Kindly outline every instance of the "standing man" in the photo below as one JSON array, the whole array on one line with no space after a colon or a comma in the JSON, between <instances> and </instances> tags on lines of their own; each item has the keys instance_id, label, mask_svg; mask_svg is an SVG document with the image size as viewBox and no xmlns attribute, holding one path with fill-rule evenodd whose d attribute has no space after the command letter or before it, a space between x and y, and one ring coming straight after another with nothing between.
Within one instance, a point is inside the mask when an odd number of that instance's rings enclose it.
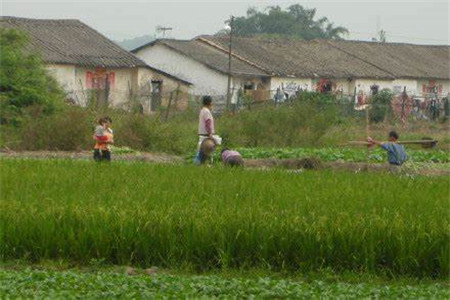
<instances>
[{"instance_id":1,"label":"standing man","mask_svg":"<svg viewBox=\"0 0 450 300\"><path fill-rule=\"evenodd\" d=\"M205 139L213 139L214 129L214 120L213 116L211 112L212 108L212 100L211 96L203 96L202 101L203 106L200 112L199 116L199 120L198 131L199 139L197 149L197 153L194 159L194 164L201 164L203 160L201 159L200 146Z\"/></svg>"}]
</instances>

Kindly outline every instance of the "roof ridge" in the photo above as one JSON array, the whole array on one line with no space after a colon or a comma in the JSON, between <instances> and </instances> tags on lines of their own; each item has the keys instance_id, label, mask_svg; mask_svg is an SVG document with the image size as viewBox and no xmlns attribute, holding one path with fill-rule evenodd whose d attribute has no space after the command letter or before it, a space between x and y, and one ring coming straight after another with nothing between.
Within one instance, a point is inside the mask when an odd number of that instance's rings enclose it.
<instances>
[{"instance_id":1,"label":"roof ridge","mask_svg":"<svg viewBox=\"0 0 450 300\"><path fill-rule=\"evenodd\" d=\"M42 19L30 18L11 16L0 16L0 20L11 21L31 22L47 22L51 21L56 22L78 22L82 24L85 24L78 19Z\"/></svg>"}]
</instances>

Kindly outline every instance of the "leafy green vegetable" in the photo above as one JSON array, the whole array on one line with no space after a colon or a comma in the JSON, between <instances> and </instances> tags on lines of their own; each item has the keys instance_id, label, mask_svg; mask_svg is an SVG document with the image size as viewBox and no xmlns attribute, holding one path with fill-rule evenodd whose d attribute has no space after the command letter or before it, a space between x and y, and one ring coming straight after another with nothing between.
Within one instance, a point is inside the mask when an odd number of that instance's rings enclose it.
<instances>
[{"instance_id":1,"label":"leafy green vegetable","mask_svg":"<svg viewBox=\"0 0 450 300\"><path fill-rule=\"evenodd\" d=\"M449 299L450 291L446 285L438 283L423 283L410 285L391 283L393 284L365 283L325 282L318 280L307 282L282 279L260 278L253 279L237 278L228 279L217 276L175 276L162 274L150 276L143 275L129 276L123 274L108 272L85 273L73 271L49 271L28 269L23 271L0 270L0 298L34 298L67 299L118 298L137 298L142 299L155 298L196 298L200 297L213 298L309 298L404 298Z\"/></svg>"}]
</instances>

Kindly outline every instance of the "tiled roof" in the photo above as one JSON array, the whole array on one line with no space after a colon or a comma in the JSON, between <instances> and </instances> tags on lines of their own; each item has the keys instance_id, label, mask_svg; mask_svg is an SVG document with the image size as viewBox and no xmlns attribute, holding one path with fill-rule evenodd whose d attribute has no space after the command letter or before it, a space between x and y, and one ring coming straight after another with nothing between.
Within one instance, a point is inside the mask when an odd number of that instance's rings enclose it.
<instances>
[{"instance_id":1,"label":"tiled roof","mask_svg":"<svg viewBox=\"0 0 450 300\"><path fill-rule=\"evenodd\" d=\"M227 52L220 51L200 41L194 40L183 40L161 39L147 44L132 50L133 54L139 52L140 50L149 46L158 45L163 45L185 56L195 60L210 68L223 73L228 73L228 67L229 57ZM261 69L243 61L233 56L232 61L232 69L231 73L235 75L246 76L270 76L266 72Z\"/></svg>"},{"instance_id":2,"label":"tiled roof","mask_svg":"<svg viewBox=\"0 0 450 300\"><path fill-rule=\"evenodd\" d=\"M34 51L39 51L45 62L59 64L73 64L82 66L97 67L108 67L112 68L146 66L146 64L131 53L123 49L101 34L85 24L77 20L55 20L31 19L12 17L1 17L0 22L0 27L12 28L26 32L30 39L29 43Z\"/></svg>"},{"instance_id":3,"label":"tiled roof","mask_svg":"<svg viewBox=\"0 0 450 300\"><path fill-rule=\"evenodd\" d=\"M450 79L450 46L413 45L409 44L342 41L316 40L308 41L289 39L246 38L235 37L233 41L233 54L276 76L343 78L375 78L384 79L409 78ZM229 37L213 36L202 36L195 39L224 52L228 51Z\"/></svg>"}]
</instances>

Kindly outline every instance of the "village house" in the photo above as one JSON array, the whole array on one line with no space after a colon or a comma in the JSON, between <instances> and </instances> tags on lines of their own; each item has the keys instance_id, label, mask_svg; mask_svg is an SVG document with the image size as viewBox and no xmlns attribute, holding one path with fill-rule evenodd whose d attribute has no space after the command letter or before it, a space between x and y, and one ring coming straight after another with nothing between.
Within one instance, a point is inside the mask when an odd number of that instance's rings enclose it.
<instances>
[{"instance_id":1,"label":"village house","mask_svg":"<svg viewBox=\"0 0 450 300\"><path fill-rule=\"evenodd\" d=\"M195 95L212 95L220 102L225 102L227 92L228 74L231 75L231 89L233 90L232 103L236 102L238 88L266 90L270 88L270 75L258 67L252 65L235 56L232 56L232 68L230 73L228 71L229 57L227 52L220 51L200 40L182 40L162 39L151 42L131 51L148 64L175 75L188 81L193 83L192 93Z\"/></svg>"},{"instance_id":2,"label":"village house","mask_svg":"<svg viewBox=\"0 0 450 300\"><path fill-rule=\"evenodd\" d=\"M149 112L155 110L161 105L165 105L172 94L177 91L177 108L185 108L192 83L150 66L129 52L123 49L101 34L78 20L53 20L31 19L12 17L0 17L0 27L19 30L27 34L29 38L28 51L37 53L41 56L49 72L57 81L66 93L66 101L85 106L93 99L98 103L119 107L124 107L137 104L143 112Z\"/></svg>"},{"instance_id":3,"label":"village house","mask_svg":"<svg viewBox=\"0 0 450 300\"><path fill-rule=\"evenodd\" d=\"M438 46L367 42L318 40L304 41L284 38L278 39L234 37L232 47L232 62L231 66L233 99L237 96L237 91L243 90L257 99L274 99L281 93L283 97L288 97L300 90L331 92L351 96L359 95L366 97L386 87L397 93L405 91L410 95L423 99L429 95L436 97L446 97L450 91L449 46ZM189 41L158 40L131 51L146 62L190 81L194 84L193 91L200 94L211 93L226 95L227 87L229 36L201 36Z\"/></svg>"},{"instance_id":4,"label":"village house","mask_svg":"<svg viewBox=\"0 0 450 300\"><path fill-rule=\"evenodd\" d=\"M353 94L361 92L368 95L379 89L388 88L397 93L405 91L411 95L424 96L428 93L434 93L441 97L447 96L450 91L450 65L449 56L450 46L417 45L396 43L379 43L375 42L320 40L304 41L288 39L233 38L233 55L251 63L272 74L270 88L272 90L289 86L312 90L323 91L341 92L345 94ZM226 53L230 40L226 37L207 36L196 38Z\"/></svg>"}]
</instances>

